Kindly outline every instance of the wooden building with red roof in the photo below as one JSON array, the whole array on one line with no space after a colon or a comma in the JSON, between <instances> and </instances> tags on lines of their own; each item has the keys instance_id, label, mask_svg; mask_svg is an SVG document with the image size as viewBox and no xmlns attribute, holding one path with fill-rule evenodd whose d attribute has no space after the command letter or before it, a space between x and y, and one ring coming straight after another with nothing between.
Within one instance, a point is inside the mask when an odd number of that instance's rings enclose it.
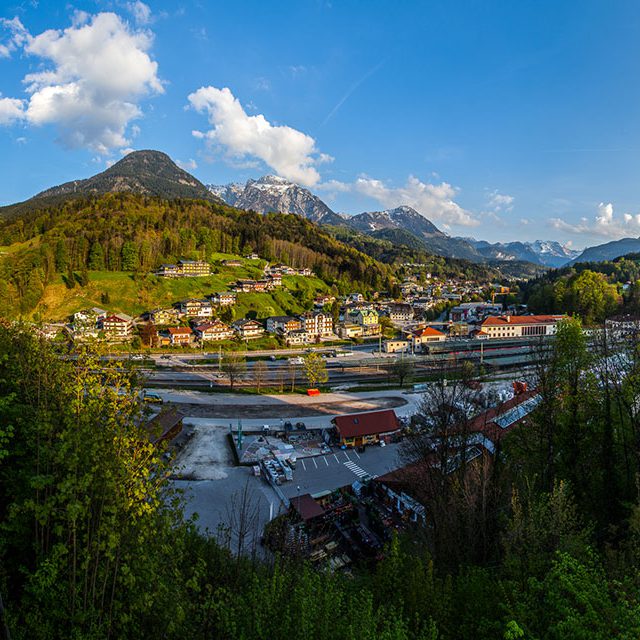
<instances>
[{"instance_id":1,"label":"wooden building with red roof","mask_svg":"<svg viewBox=\"0 0 640 640\"><path fill-rule=\"evenodd\" d=\"M377 444L382 440L389 441L393 435L400 431L401 426L394 410L386 410L340 416L333 418L331 423L335 426L338 436L340 445L351 447L362 446L368 444Z\"/></svg>"}]
</instances>

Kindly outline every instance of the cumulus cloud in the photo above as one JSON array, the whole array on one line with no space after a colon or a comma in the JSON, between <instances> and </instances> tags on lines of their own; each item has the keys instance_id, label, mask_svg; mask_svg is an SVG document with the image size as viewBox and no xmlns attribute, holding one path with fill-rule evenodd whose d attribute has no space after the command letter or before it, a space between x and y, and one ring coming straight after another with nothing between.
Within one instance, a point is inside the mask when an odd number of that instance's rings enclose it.
<instances>
[{"instance_id":1,"label":"cumulus cloud","mask_svg":"<svg viewBox=\"0 0 640 640\"><path fill-rule=\"evenodd\" d=\"M75 12L71 26L64 30L48 30L36 36L26 35L21 44L25 53L43 60L42 70L26 75L23 80L28 97L25 101L5 98L0 108L5 115L5 125L19 119L33 125L53 125L58 129L60 142L71 148L85 147L102 154L128 145L127 129L132 120L142 115L139 103L143 97L164 92L157 72L157 64L148 53L152 44L152 34L144 30L134 30L114 13L102 13L92 16L82 12Z\"/></svg>"},{"instance_id":2,"label":"cumulus cloud","mask_svg":"<svg viewBox=\"0 0 640 640\"><path fill-rule=\"evenodd\" d=\"M23 101L18 99L0 97L0 125L9 125L24 118L24 112L25 106Z\"/></svg>"},{"instance_id":3,"label":"cumulus cloud","mask_svg":"<svg viewBox=\"0 0 640 640\"><path fill-rule=\"evenodd\" d=\"M428 219L439 222L448 227L453 225L466 226L476 226L481 223L474 215L457 204L454 199L457 193L456 188L444 181L438 184L426 183L414 176L410 176L404 186L398 187L392 187L380 180L361 175L354 183L346 183L333 180L322 184L317 187L330 193L349 192L363 195L371 198L388 208L404 205L411 206Z\"/></svg>"},{"instance_id":4,"label":"cumulus cloud","mask_svg":"<svg viewBox=\"0 0 640 640\"><path fill-rule=\"evenodd\" d=\"M596 216L591 220L583 216L577 224L569 223L560 218L553 218L549 220L553 227L559 230L575 234L598 236L610 238L618 238L630 235L635 236L640 235L640 214L625 213L621 216L616 216L612 203L599 203Z\"/></svg>"},{"instance_id":5,"label":"cumulus cloud","mask_svg":"<svg viewBox=\"0 0 640 640\"><path fill-rule=\"evenodd\" d=\"M313 186L319 181L320 176L314 165L328 160L328 156L318 153L315 140L310 136L290 127L273 125L262 114L248 115L239 101L228 88L219 89L208 85L199 89L188 96L189 103L197 112L206 113L212 128L206 132L192 131L194 137L205 140L212 149L220 149L230 161L241 162L260 160L282 177L306 186Z\"/></svg>"},{"instance_id":6,"label":"cumulus cloud","mask_svg":"<svg viewBox=\"0 0 640 640\"><path fill-rule=\"evenodd\" d=\"M513 207L513 203L515 199L513 196L499 193L498 190L488 192L487 199L488 206L495 212L506 211L511 211Z\"/></svg>"}]
</instances>

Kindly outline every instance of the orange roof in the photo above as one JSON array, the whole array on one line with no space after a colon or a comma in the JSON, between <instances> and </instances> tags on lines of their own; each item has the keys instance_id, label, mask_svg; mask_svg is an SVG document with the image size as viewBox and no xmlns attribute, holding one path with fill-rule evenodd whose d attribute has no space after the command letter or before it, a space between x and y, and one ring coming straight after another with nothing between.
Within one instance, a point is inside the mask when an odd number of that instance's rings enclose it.
<instances>
[{"instance_id":1,"label":"orange roof","mask_svg":"<svg viewBox=\"0 0 640 640\"><path fill-rule=\"evenodd\" d=\"M442 336L446 335L442 332L437 330L432 327L425 327L427 328L417 330L413 333L416 337L431 336Z\"/></svg>"},{"instance_id":2,"label":"orange roof","mask_svg":"<svg viewBox=\"0 0 640 640\"><path fill-rule=\"evenodd\" d=\"M191 329L184 327L170 327L168 330L171 335L189 335L192 333Z\"/></svg>"},{"instance_id":3,"label":"orange roof","mask_svg":"<svg viewBox=\"0 0 640 640\"><path fill-rule=\"evenodd\" d=\"M542 315L520 316L515 316L490 316L483 321L482 326L526 325L533 324L548 324L555 323L567 316L561 315Z\"/></svg>"}]
</instances>

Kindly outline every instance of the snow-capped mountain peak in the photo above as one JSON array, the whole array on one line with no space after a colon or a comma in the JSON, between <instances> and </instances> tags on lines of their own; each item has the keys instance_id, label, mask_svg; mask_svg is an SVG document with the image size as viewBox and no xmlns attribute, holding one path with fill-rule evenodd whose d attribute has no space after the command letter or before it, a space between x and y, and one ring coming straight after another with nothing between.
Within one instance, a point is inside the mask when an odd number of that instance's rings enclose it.
<instances>
[{"instance_id":1,"label":"snow-capped mountain peak","mask_svg":"<svg viewBox=\"0 0 640 640\"><path fill-rule=\"evenodd\" d=\"M298 214L316 223L331 224L339 224L344 221L336 214L319 198L313 194L307 189L278 176L267 175L257 179L249 179L244 185L232 184L220 186L208 185L209 189L228 204L243 209L251 210L261 213L277 212Z\"/></svg>"}]
</instances>

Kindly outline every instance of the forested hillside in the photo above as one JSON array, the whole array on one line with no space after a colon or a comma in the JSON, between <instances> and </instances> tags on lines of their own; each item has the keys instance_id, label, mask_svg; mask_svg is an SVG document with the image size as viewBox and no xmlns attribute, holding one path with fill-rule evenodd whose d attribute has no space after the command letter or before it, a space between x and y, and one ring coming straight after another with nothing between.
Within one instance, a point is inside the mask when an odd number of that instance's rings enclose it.
<instances>
[{"instance_id":1,"label":"forested hillside","mask_svg":"<svg viewBox=\"0 0 640 640\"><path fill-rule=\"evenodd\" d=\"M611 261L578 263L574 265L551 271L535 279L530 280L523 288L523 301L527 303L531 311L542 313L569 313L581 315L585 323L602 322L604 318L617 312L640 313L640 254L630 254Z\"/></svg>"},{"instance_id":2,"label":"forested hillside","mask_svg":"<svg viewBox=\"0 0 640 640\"><path fill-rule=\"evenodd\" d=\"M18 217L0 223L1 266L0 299L13 301L12 307L25 314L34 309L42 297L46 285L63 276L69 284L87 284L89 271L132 272L142 274L154 271L160 264L184 258L211 259L216 253L241 254L256 252L267 261L282 262L298 268L310 267L319 278L341 290L385 290L391 286L393 271L390 267L335 239L307 220L295 215L271 214L265 216L203 201L162 199L130 194L108 194L73 199L31 210Z\"/></svg>"}]
</instances>

